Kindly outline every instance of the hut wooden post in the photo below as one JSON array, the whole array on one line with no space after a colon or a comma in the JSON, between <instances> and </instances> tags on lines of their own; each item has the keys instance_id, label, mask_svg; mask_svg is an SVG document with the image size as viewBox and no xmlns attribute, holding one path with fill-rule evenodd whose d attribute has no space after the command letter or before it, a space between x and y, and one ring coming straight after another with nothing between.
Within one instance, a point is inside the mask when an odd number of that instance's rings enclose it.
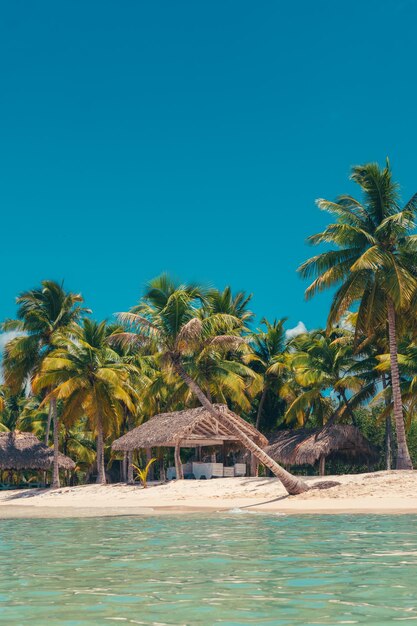
<instances>
[{"instance_id":1,"label":"hut wooden post","mask_svg":"<svg viewBox=\"0 0 417 626\"><path fill-rule=\"evenodd\" d=\"M180 445L178 442L175 446L174 455L175 462L176 476L177 480L181 480L184 478L183 473L181 460L180 455Z\"/></svg>"},{"instance_id":2,"label":"hut wooden post","mask_svg":"<svg viewBox=\"0 0 417 626\"><path fill-rule=\"evenodd\" d=\"M127 454L128 453L124 452L122 462L121 460L120 469L120 478L121 482L126 482L127 478L126 470L127 466Z\"/></svg>"},{"instance_id":3,"label":"hut wooden post","mask_svg":"<svg viewBox=\"0 0 417 626\"><path fill-rule=\"evenodd\" d=\"M321 455L319 461L319 474L320 476L324 476L325 474L325 463L326 457L323 455Z\"/></svg>"},{"instance_id":4,"label":"hut wooden post","mask_svg":"<svg viewBox=\"0 0 417 626\"><path fill-rule=\"evenodd\" d=\"M132 485L130 484L134 484L133 471L133 463L132 465L133 459L133 452L132 450L127 452L127 484Z\"/></svg>"},{"instance_id":5,"label":"hut wooden post","mask_svg":"<svg viewBox=\"0 0 417 626\"><path fill-rule=\"evenodd\" d=\"M163 455L162 455L159 460L159 468L160 478L160 482L166 482L166 477L164 461Z\"/></svg>"},{"instance_id":6,"label":"hut wooden post","mask_svg":"<svg viewBox=\"0 0 417 626\"><path fill-rule=\"evenodd\" d=\"M146 448L145 453L146 451L146 464L153 458L152 455L152 448ZM148 479L149 481L153 481L154 479L154 468L152 464L150 468L149 467Z\"/></svg>"},{"instance_id":7,"label":"hut wooden post","mask_svg":"<svg viewBox=\"0 0 417 626\"><path fill-rule=\"evenodd\" d=\"M259 462L257 458L252 454L251 453L250 462L250 476L253 477L257 477L259 473L258 471L259 469Z\"/></svg>"}]
</instances>

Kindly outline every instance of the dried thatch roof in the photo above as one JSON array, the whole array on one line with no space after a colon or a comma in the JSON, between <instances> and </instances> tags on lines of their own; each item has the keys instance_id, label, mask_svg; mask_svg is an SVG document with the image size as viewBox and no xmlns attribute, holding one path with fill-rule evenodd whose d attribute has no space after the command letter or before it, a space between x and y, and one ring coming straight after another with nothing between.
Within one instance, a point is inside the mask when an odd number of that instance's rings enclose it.
<instances>
[{"instance_id":1,"label":"dried thatch roof","mask_svg":"<svg viewBox=\"0 0 417 626\"><path fill-rule=\"evenodd\" d=\"M46 446L32 433L15 431L15 432L0 433L0 469L5 470L48 470L52 467L53 461L53 449ZM75 468L75 463L68 457L59 452L59 467L62 469L70 470Z\"/></svg>"},{"instance_id":2,"label":"dried thatch roof","mask_svg":"<svg viewBox=\"0 0 417 626\"><path fill-rule=\"evenodd\" d=\"M191 447L199 445L220 445L225 441L237 441L237 438L215 419L204 406L180 411L165 413L157 415L113 442L112 447L115 450L127 451L142 448L175 446L178 442L183 447ZM267 439L250 424L228 409L227 405L215 404L215 408L219 411L226 413L229 419L234 421L245 434L261 447L267 445Z\"/></svg>"},{"instance_id":3,"label":"dried thatch roof","mask_svg":"<svg viewBox=\"0 0 417 626\"><path fill-rule=\"evenodd\" d=\"M323 457L327 457L333 454L345 456L358 462L375 460L376 452L370 443L354 425L332 425L327 428L316 430L301 429L290 431L277 431L271 438L265 452L278 462L287 465L294 465L313 464Z\"/></svg>"}]
</instances>

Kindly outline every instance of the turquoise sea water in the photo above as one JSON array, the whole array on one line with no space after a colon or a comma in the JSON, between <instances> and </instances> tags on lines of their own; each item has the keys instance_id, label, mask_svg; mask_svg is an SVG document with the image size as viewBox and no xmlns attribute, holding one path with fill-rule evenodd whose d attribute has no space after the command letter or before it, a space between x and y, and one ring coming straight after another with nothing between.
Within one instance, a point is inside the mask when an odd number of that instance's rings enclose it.
<instances>
[{"instance_id":1,"label":"turquoise sea water","mask_svg":"<svg viewBox=\"0 0 417 626\"><path fill-rule=\"evenodd\" d=\"M0 624L11 625L82 625L97 624L212 625L376 624L381 625L417 621L417 516L272 516L235 513L216 515L65 519L0 519Z\"/></svg>"}]
</instances>

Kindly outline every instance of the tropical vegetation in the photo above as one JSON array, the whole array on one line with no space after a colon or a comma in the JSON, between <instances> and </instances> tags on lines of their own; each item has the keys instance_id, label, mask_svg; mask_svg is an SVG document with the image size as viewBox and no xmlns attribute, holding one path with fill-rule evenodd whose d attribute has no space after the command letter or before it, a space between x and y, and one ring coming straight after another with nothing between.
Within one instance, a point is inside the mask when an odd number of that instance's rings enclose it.
<instances>
[{"instance_id":1,"label":"tropical vegetation","mask_svg":"<svg viewBox=\"0 0 417 626\"><path fill-rule=\"evenodd\" d=\"M280 428L325 428L333 423L354 424L380 449L379 468L411 469L417 461L417 349L416 326L417 296L417 236L414 232L417 195L403 205L388 162L382 169L375 164L353 167L351 179L359 187L360 199L344 194L333 201L317 200L318 207L331 214L333 221L323 231L308 238L320 250L298 268L302 277L311 280L306 292L307 299L326 289L334 289L326 327L291 335L286 318L258 319L251 307L251 295L228 287L222 290L178 282L165 273L149 282L139 302L110 321L94 322L81 296L50 280L18 296L16 319L4 321L2 329L8 339L3 354L3 381L0 388L0 431L23 430L32 432L54 448L53 487L59 486L58 449L73 458L78 466L72 480L105 482L124 478L133 483L133 468L145 486L148 473L160 471L151 456L119 458L111 449L111 441L157 413L204 405L220 423L226 423L243 445L294 494L306 489L305 483L281 467L213 406L223 402L266 434ZM153 451L159 461L171 453L167 450Z\"/></svg>"}]
</instances>

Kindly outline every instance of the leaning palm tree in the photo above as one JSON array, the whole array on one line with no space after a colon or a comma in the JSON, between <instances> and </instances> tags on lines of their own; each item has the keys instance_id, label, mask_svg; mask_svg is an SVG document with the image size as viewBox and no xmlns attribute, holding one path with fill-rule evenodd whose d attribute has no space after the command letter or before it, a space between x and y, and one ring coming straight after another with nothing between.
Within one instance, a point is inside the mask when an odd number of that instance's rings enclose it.
<instances>
[{"instance_id":1,"label":"leaning palm tree","mask_svg":"<svg viewBox=\"0 0 417 626\"><path fill-rule=\"evenodd\" d=\"M231 417L217 410L190 374L187 363L205 347L210 346L214 349L217 345L233 349L245 341L240 335L242 324L238 318L230 314L218 313L201 317L199 310L203 297L198 288L178 285L168 296L155 287L157 280L149 285L142 302L132 312L119 314L119 320L127 326L126 331L113 336L113 341L125 342L143 348L147 343L157 342L159 351L158 356L159 366L171 375L179 377L207 410L242 442L244 446L278 477L290 494L300 493L308 489L307 485L301 480L292 475L276 463L248 437L243 433Z\"/></svg>"},{"instance_id":2,"label":"leaning palm tree","mask_svg":"<svg viewBox=\"0 0 417 626\"><path fill-rule=\"evenodd\" d=\"M63 406L61 416L62 421L70 427L84 415L88 418L91 428L95 430L97 439L97 482L104 485L106 481L104 459L104 438L123 418L123 407L133 411L136 395L130 383L130 373L132 369L108 344L108 333L105 322L98 323L85 318L81 327L74 327L72 335L63 335L55 338L56 348L44 358L39 374L34 377L33 385L34 391L50 390L44 401L62 401Z\"/></svg>"},{"instance_id":3,"label":"leaning palm tree","mask_svg":"<svg viewBox=\"0 0 417 626\"><path fill-rule=\"evenodd\" d=\"M340 196L334 203L321 199L317 201L318 207L333 214L338 221L329 225L324 231L309 238L311 244L332 244L334 248L311 258L299 267L302 277L317 276L306 292L307 298L330 287L338 287L333 299L328 320L329 328L338 320L355 301L359 304L356 327L357 336L371 334L372 328L388 321L391 383L398 445L397 469L412 469L405 433L397 352L397 317L407 309L416 292L417 236L412 234L417 206L417 194L412 197L403 208L400 208L398 186L392 179L389 162L382 170L376 163L353 167L351 179L360 186L364 198L362 203L349 195Z\"/></svg>"},{"instance_id":4,"label":"leaning palm tree","mask_svg":"<svg viewBox=\"0 0 417 626\"><path fill-rule=\"evenodd\" d=\"M46 280L41 282L41 287L21 293L17 299L17 319L7 320L2 325L3 331L13 331L20 334L6 344L3 357L3 364L5 383L10 388L12 393L17 394L24 388L25 384L33 378L39 370L44 359L52 349L54 338L57 333L69 328L80 318L81 314L90 311L79 306L83 300L82 295L64 291L63 285L50 280ZM59 488L58 453L58 432L56 403L55 398L51 398L45 432L45 444L48 445L51 419L54 425L54 453L53 486Z\"/></svg>"}]
</instances>

